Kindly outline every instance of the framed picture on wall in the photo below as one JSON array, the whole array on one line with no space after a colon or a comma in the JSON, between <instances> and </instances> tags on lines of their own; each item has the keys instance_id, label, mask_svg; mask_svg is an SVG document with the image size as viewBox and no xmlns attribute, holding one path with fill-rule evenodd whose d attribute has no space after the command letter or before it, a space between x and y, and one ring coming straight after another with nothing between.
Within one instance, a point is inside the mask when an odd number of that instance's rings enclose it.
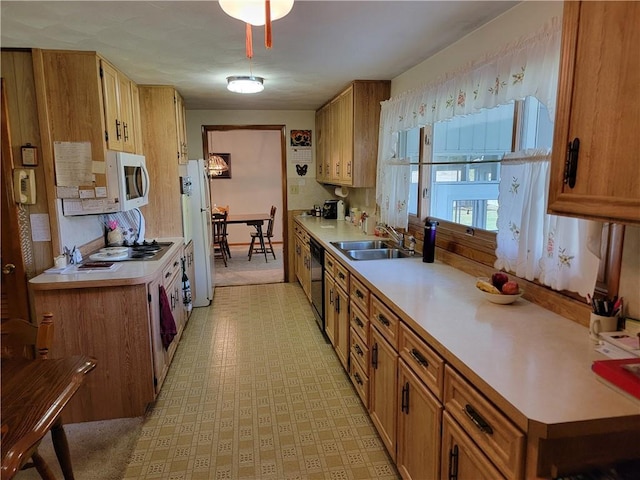
<instances>
[{"instance_id":1,"label":"framed picture on wall","mask_svg":"<svg viewBox=\"0 0 640 480\"><path fill-rule=\"evenodd\" d=\"M230 153L210 153L208 171L209 169L209 177L212 179L231 179L231 164Z\"/></svg>"}]
</instances>

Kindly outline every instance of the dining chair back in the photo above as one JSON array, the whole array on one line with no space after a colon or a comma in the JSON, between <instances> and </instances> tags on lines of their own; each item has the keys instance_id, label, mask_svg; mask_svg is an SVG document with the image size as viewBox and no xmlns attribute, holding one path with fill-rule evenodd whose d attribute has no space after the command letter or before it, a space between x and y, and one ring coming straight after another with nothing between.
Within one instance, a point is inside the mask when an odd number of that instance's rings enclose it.
<instances>
[{"instance_id":1,"label":"dining chair back","mask_svg":"<svg viewBox=\"0 0 640 480\"><path fill-rule=\"evenodd\" d=\"M262 232L262 239L260 239L260 232L251 232L251 241L248 255L250 261L253 253L261 253L265 254L265 260L267 253L271 253L276 260L275 252L272 245L271 239L273 236L273 232L275 217L277 206L272 206L270 212L270 217L268 223L266 232ZM266 238L268 246L264 243Z\"/></svg>"},{"instance_id":2,"label":"dining chair back","mask_svg":"<svg viewBox=\"0 0 640 480\"><path fill-rule=\"evenodd\" d=\"M53 341L54 326L53 321L53 314L45 312L39 326L33 324L23 319L14 318L5 320L0 324L1 358L6 359L25 358L31 360L40 359L47 360ZM56 441L56 454L60 463L65 478L73 478L67 440L61 424L56 424L52 429L52 435ZM55 478L50 468L38 452L39 441L25 457L25 462L21 469L35 467L42 479L46 480ZM30 458L32 463L26 462Z\"/></svg>"},{"instance_id":3,"label":"dining chair back","mask_svg":"<svg viewBox=\"0 0 640 480\"><path fill-rule=\"evenodd\" d=\"M23 319L15 318L4 320L0 326L1 358L21 358L32 359L39 358L44 359L48 358L49 351L53 340L53 315L50 313L45 313L39 327Z\"/></svg>"},{"instance_id":4,"label":"dining chair back","mask_svg":"<svg viewBox=\"0 0 640 480\"><path fill-rule=\"evenodd\" d=\"M227 220L228 212L222 213L213 213L212 215L213 245L215 258L221 258L223 261L226 268L227 266L227 256L228 252L227 233Z\"/></svg>"}]
</instances>

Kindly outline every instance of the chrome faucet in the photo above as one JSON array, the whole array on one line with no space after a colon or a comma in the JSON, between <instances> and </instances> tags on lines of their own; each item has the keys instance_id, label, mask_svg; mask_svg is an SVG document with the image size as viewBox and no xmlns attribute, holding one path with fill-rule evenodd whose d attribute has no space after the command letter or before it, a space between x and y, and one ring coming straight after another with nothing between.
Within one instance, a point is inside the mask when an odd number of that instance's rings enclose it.
<instances>
[{"instance_id":1,"label":"chrome faucet","mask_svg":"<svg viewBox=\"0 0 640 480\"><path fill-rule=\"evenodd\" d=\"M400 248L404 248L404 233L398 232L392 227L387 225L379 225L379 229L383 230L385 232L391 237L394 242L398 244Z\"/></svg>"}]
</instances>

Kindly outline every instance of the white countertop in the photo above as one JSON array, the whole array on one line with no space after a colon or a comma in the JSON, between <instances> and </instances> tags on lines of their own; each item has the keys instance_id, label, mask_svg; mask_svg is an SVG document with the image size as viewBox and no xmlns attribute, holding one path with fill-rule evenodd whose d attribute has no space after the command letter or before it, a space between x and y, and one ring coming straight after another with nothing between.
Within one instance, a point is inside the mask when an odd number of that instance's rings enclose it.
<instances>
[{"instance_id":1,"label":"white countertop","mask_svg":"<svg viewBox=\"0 0 640 480\"><path fill-rule=\"evenodd\" d=\"M169 238L156 239L160 242L172 242L173 244L167 252L157 261L148 260L142 261L126 261L118 262L117 268L112 271L96 271L66 274L46 273L41 274L28 281L32 290L52 290L74 288L81 288L131 285L147 283L153 279L175 252L184 247L182 236Z\"/></svg>"},{"instance_id":2,"label":"white countertop","mask_svg":"<svg viewBox=\"0 0 640 480\"><path fill-rule=\"evenodd\" d=\"M374 238L363 234L359 229L345 222L300 216L295 218L333 255L354 272L410 326L451 364L479 387L525 431L543 437L562 437L566 431L575 431L576 423L589 430L589 424L595 430L602 428L601 420L630 426L629 421L640 428L640 402L616 391L599 380L591 370L592 360L607 358L594 350L586 328L521 298L511 305L498 305L488 302L475 287L476 278L442 263L423 263L420 254L413 258L353 261L339 252L330 242Z\"/></svg>"}]
</instances>

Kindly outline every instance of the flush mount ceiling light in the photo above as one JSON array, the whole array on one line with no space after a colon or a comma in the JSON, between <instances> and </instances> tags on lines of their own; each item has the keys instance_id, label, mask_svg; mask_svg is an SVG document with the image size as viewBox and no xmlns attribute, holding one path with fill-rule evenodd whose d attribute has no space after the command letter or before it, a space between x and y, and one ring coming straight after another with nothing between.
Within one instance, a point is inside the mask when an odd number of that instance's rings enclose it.
<instances>
[{"instance_id":1,"label":"flush mount ceiling light","mask_svg":"<svg viewBox=\"0 0 640 480\"><path fill-rule=\"evenodd\" d=\"M245 94L259 93L264 90L264 79L261 77L251 75L249 76L230 76L226 78L228 83L227 87L231 92Z\"/></svg>"}]
</instances>

